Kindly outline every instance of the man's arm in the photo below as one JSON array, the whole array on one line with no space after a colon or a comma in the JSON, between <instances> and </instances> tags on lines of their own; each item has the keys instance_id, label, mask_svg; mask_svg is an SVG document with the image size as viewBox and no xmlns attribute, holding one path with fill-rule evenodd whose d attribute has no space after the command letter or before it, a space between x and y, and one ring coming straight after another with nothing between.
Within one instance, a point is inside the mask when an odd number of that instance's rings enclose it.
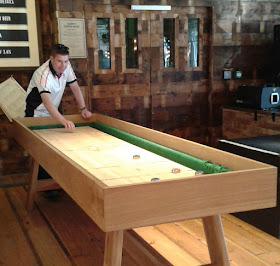
<instances>
[{"instance_id":1,"label":"man's arm","mask_svg":"<svg viewBox=\"0 0 280 266\"><path fill-rule=\"evenodd\" d=\"M61 114L56 108L53 104L51 100L51 95L48 93L42 93L41 96L43 103L45 107L51 116L66 128L72 130L76 127L75 126L73 122L68 120L64 118Z\"/></svg>"},{"instance_id":2,"label":"man's arm","mask_svg":"<svg viewBox=\"0 0 280 266\"><path fill-rule=\"evenodd\" d=\"M85 106L86 108L83 96L81 91L80 86L79 86L77 81L74 82L69 84L72 91L74 95L80 109L84 108L81 112L82 117L86 119L90 118L92 114L90 113L92 112L88 111L85 107L84 109Z\"/></svg>"}]
</instances>

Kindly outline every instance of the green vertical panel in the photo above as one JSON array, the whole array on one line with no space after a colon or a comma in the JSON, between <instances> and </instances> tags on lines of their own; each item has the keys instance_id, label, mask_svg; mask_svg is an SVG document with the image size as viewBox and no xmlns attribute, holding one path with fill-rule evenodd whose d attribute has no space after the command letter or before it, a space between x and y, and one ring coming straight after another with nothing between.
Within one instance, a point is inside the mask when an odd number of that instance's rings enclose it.
<instances>
[{"instance_id":1,"label":"green vertical panel","mask_svg":"<svg viewBox=\"0 0 280 266\"><path fill-rule=\"evenodd\" d=\"M125 30L126 50L126 68L130 69L134 68L138 68L138 38L137 23L137 19L135 18L126 18L125 21Z\"/></svg>"}]
</instances>

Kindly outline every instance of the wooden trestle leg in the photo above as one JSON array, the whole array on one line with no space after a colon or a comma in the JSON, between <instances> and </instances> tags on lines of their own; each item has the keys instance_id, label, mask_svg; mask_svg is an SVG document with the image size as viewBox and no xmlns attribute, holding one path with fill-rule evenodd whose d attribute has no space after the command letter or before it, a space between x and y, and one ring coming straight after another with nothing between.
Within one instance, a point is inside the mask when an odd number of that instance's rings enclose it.
<instances>
[{"instance_id":1,"label":"wooden trestle leg","mask_svg":"<svg viewBox=\"0 0 280 266\"><path fill-rule=\"evenodd\" d=\"M215 215L211 216L202 218L203 224L209 252L211 261L211 265L228 266L230 265L227 248L226 245L220 215Z\"/></svg>"},{"instance_id":2,"label":"wooden trestle leg","mask_svg":"<svg viewBox=\"0 0 280 266\"><path fill-rule=\"evenodd\" d=\"M32 158L32 161L30 175L29 182L27 199L26 206L27 210L30 211L33 209L34 200L37 189L37 180L39 168L39 164Z\"/></svg>"},{"instance_id":3,"label":"wooden trestle leg","mask_svg":"<svg viewBox=\"0 0 280 266\"><path fill-rule=\"evenodd\" d=\"M115 231L111 232L107 232L106 234L105 243L105 248L103 266L121 266L122 257L123 239L123 231Z\"/></svg>"}]
</instances>

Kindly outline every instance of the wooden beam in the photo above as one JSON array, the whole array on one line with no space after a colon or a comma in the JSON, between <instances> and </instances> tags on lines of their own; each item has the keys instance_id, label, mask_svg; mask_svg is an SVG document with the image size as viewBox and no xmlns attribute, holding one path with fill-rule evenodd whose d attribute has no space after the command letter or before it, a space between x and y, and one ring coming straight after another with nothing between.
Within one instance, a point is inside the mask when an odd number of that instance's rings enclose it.
<instances>
[{"instance_id":1,"label":"wooden beam","mask_svg":"<svg viewBox=\"0 0 280 266\"><path fill-rule=\"evenodd\" d=\"M37 191L44 191L49 190L62 188L52 179L44 179L42 180L38 180L37 183Z\"/></svg>"},{"instance_id":2,"label":"wooden beam","mask_svg":"<svg viewBox=\"0 0 280 266\"><path fill-rule=\"evenodd\" d=\"M28 193L26 205L27 210L31 211L33 208L35 194L37 190L37 180L39 168L39 165L37 161L35 161L32 157L32 162L30 176L29 184L28 189Z\"/></svg>"},{"instance_id":3,"label":"wooden beam","mask_svg":"<svg viewBox=\"0 0 280 266\"><path fill-rule=\"evenodd\" d=\"M0 188L12 187L17 186L28 185L29 177L30 177L30 173L29 172L27 173L10 174L6 175L0 175Z\"/></svg>"},{"instance_id":4,"label":"wooden beam","mask_svg":"<svg viewBox=\"0 0 280 266\"><path fill-rule=\"evenodd\" d=\"M121 266L122 257L123 237L123 231L121 230L119 231L108 232L106 233L105 244L105 250L104 257L103 266Z\"/></svg>"},{"instance_id":5,"label":"wooden beam","mask_svg":"<svg viewBox=\"0 0 280 266\"><path fill-rule=\"evenodd\" d=\"M214 216L210 216L202 218L203 225L207 242L211 261L212 264L215 264L223 266L230 266L229 258L224 236L224 234L220 215L212 215Z\"/></svg>"}]
</instances>

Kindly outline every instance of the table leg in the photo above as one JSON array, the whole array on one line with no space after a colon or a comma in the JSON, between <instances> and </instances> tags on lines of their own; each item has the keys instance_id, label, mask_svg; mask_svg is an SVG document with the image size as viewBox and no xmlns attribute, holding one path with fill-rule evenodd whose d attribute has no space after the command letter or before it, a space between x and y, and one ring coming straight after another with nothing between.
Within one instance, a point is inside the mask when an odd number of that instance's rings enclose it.
<instances>
[{"instance_id":1,"label":"table leg","mask_svg":"<svg viewBox=\"0 0 280 266\"><path fill-rule=\"evenodd\" d=\"M121 266L122 257L123 239L123 231L115 231L111 232L107 232L106 234L105 243L105 248L103 266Z\"/></svg>"},{"instance_id":2,"label":"table leg","mask_svg":"<svg viewBox=\"0 0 280 266\"><path fill-rule=\"evenodd\" d=\"M31 211L33 208L34 200L37 189L37 180L39 168L39 164L32 158L32 161L30 175L29 182L27 199L26 206L27 210Z\"/></svg>"},{"instance_id":3,"label":"table leg","mask_svg":"<svg viewBox=\"0 0 280 266\"><path fill-rule=\"evenodd\" d=\"M213 264L223 266L229 266L230 264L228 253L225 241L224 234L222 226L221 219L220 215L215 215L211 216L202 218L203 224L209 252L211 261L211 265Z\"/></svg>"}]
</instances>

